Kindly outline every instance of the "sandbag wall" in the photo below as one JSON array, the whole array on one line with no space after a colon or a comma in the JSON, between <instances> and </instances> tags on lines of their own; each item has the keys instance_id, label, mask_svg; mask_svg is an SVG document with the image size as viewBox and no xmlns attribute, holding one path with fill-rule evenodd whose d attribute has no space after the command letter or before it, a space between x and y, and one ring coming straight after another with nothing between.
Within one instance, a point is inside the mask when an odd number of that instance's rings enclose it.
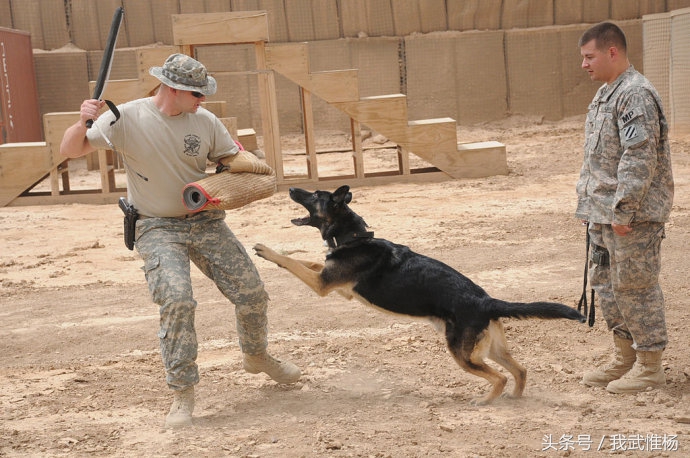
<instances>
[{"instance_id":1,"label":"sandbag wall","mask_svg":"<svg viewBox=\"0 0 690 458\"><path fill-rule=\"evenodd\" d=\"M589 24L612 18L622 25L630 39L631 57L636 68L642 69L642 15L662 13L690 5L690 0L645 1L641 0L403 0L145 0L0 0L0 25L30 31L32 35L41 113L76 110L83 99L89 96L88 81L95 80L113 12L119 5L125 7L125 20L120 33L111 79L136 78L135 47L173 44L170 14L227 11L268 10L270 42L308 41L312 71L358 68L361 97L402 92L408 96L410 119L453 117L461 124L500 119L511 113L533 115L552 120L583 113L598 85L590 81L581 69L577 37ZM227 100L230 113L238 117L238 128L251 127L262 133L255 76L242 71L255 69L253 48L240 45L198 48L197 55L214 72L234 72L219 76L220 91L212 100ZM276 78L281 132L301 132L299 89L281 76ZM349 130L349 120L343 114L315 98L314 106L317 129Z\"/></svg>"}]
</instances>

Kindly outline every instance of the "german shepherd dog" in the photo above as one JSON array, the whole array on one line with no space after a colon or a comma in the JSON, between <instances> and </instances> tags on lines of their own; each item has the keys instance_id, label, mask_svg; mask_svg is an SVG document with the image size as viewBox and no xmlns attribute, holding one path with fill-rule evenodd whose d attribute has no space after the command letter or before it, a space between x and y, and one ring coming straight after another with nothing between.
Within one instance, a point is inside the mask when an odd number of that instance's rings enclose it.
<instances>
[{"instance_id":1,"label":"german shepherd dog","mask_svg":"<svg viewBox=\"0 0 690 458\"><path fill-rule=\"evenodd\" d=\"M526 369L513 359L508 350L501 318L526 318L533 317L545 319L565 318L585 322L585 317L574 309L563 304L548 302L508 302L490 297L484 290L462 274L442 262L414 252L406 246L375 237L368 231L365 221L347 206L353 198L348 186L341 186L332 193L320 190L313 192L296 188L289 189L290 198L305 207L309 213L308 217L291 220L294 225L316 227L329 248L324 264L297 260L280 254L261 244L253 246L257 255L288 270L322 297L335 290L349 299L354 297L364 303L395 313L428 318L444 329L448 349L461 368L488 381L493 388L483 397L472 402L477 405L490 403L503 392L508 378L485 363L484 358L488 357L508 370L516 380L512 397L521 397L526 384Z\"/></svg>"}]
</instances>

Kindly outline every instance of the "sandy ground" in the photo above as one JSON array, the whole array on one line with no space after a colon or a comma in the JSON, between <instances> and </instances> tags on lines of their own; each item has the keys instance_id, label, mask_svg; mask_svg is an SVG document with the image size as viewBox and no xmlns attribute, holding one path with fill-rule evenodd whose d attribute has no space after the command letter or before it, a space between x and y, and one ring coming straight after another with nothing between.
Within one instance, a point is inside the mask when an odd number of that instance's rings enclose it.
<instances>
[{"instance_id":1,"label":"sandy ground","mask_svg":"<svg viewBox=\"0 0 690 458\"><path fill-rule=\"evenodd\" d=\"M123 247L121 214L117 206L74 205L0 208L0 456L464 457L531 457L613 455L636 456L690 456L690 357L688 353L688 244L690 240L690 138L673 138L676 199L663 248L662 284L666 298L670 343L664 355L667 387L631 396L614 395L579 384L583 372L608 360L612 340L600 316L593 328L568 321L506 320L506 332L514 357L529 369L527 387L522 400L500 399L492 405L473 407L469 401L485 392L488 383L461 371L447 354L442 337L428 323L382 313L334 295L322 299L274 265L253 255L272 299L270 309L270 352L298 363L305 375L295 386L279 386L263 375L249 375L242 370L232 307L197 269L193 269L201 370L193 428L175 432L162 427L172 396L165 384L157 337L157 308L150 300L138 256ZM551 300L575 306L581 293L585 230L574 218L574 186L581 161L582 118L551 123L525 117L457 129L461 141L497 140L507 144L510 175L430 184L397 184L355 188L351 207L366 219L377 236L408 245L455 267L497 297L518 301ZM229 213L226 220L248 250L258 242L305 259L321 260L325 252L316 229L292 226L289 219L305 215L283 192ZM340 153L319 156L323 164L350 164L349 155ZM371 163L386 162L385 151L368 153ZM73 176L88 182L94 173L74 169Z\"/></svg>"}]
</instances>

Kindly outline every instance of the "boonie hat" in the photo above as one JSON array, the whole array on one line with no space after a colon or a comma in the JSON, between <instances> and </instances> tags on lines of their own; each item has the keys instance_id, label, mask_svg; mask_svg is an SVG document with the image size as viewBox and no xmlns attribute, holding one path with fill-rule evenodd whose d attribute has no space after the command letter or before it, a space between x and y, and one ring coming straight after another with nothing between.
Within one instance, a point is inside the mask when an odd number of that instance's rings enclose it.
<instances>
[{"instance_id":1,"label":"boonie hat","mask_svg":"<svg viewBox=\"0 0 690 458\"><path fill-rule=\"evenodd\" d=\"M162 67L151 67L148 72L166 85L175 89L199 92L207 96L215 94L217 87L216 80L208 74L204 65L191 57L184 54L176 53L167 58Z\"/></svg>"}]
</instances>

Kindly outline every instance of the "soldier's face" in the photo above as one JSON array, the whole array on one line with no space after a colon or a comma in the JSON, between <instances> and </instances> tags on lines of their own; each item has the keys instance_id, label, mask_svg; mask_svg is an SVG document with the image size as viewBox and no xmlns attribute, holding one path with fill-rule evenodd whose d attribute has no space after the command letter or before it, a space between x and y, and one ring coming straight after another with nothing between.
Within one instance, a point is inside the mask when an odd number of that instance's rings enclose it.
<instances>
[{"instance_id":1,"label":"soldier's face","mask_svg":"<svg viewBox=\"0 0 690 458\"><path fill-rule=\"evenodd\" d=\"M581 47L581 55L583 59L581 66L587 72L593 81L600 81L608 83L612 82L611 77L612 73L612 58L610 50L611 49L603 51L597 48L595 40L591 40Z\"/></svg>"},{"instance_id":2,"label":"soldier's face","mask_svg":"<svg viewBox=\"0 0 690 458\"><path fill-rule=\"evenodd\" d=\"M201 102L205 101L205 95L198 93L193 93L190 91L181 90L177 90L177 100L178 108L183 112L191 113L195 113L198 109ZM198 94L202 97L197 97Z\"/></svg>"}]
</instances>

